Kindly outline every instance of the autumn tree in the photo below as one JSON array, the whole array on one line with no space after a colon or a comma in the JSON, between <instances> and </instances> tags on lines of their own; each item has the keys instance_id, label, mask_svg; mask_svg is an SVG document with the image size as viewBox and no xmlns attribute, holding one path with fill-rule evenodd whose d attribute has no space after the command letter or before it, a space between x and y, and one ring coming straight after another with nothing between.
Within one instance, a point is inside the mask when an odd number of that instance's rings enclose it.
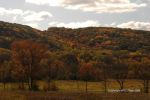
<instances>
[{"instance_id":1,"label":"autumn tree","mask_svg":"<svg viewBox=\"0 0 150 100\"><path fill-rule=\"evenodd\" d=\"M124 83L128 76L128 67L127 62L121 61L118 63L113 64L112 68L111 77L115 80L116 80L120 87L120 90L124 89Z\"/></svg>"},{"instance_id":2,"label":"autumn tree","mask_svg":"<svg viewBox=\"0 0 150 100\"><path fill-rule=\"evenodd\" d=\"M68 74L65 66L63 62L59 60L55 60L52 64L52 78L54 79L63 80L68 79Z\"/></svg>"},{"instance_id":3,"label":"autumn tree","mask_svg":"<svg viewBox=\"0 0 150 100\"><path fill-rule=\"evenodd\" d=\"M49 84L52 79L52 70L53 72L52 67L53 67L52 64L54 60L53 60L51 56L52 56L51 53L52 52L49 52L47 58L48 59L43 59L41 62L41 63L43 67L42 71L43 69L44 71L42 72L46 73L44 75L48 78L47 80Z\"/></svg>"},{"instance_id":4,"label":"autumn tree","mask_svg":"<svg viewBox=\"0 0 150 100\"><path fill-rule=\"evenodd\" d=\"M25 71L23 67L20 63L17 63L13 62L12 65L13 63L12 68L12 77L15 82L21 82L19 85L19 89L25 89L25 87L24 83L27 79Z\"/></svg>"},{"instance_id":5,"label":"autumn tree","mask_svg":"<svg viewBox=\"0 0 150 100\"><path fill-rule=\"evenodd\" d=\"M149 87L150 73L150 59L149 54L146 55L140 52L137 52L131 55L131 57L132 61L130 65L131 65L132 69L131 70L133 74L135 79L139 79L142 80L144 92L147 93L149 92Z\"/></svg>"},{"instance_id":6,"label":"autumn tree","mask_svg":"<svg viewBox=\"0 0 150 100\"><path fill-rule=\"evenodd\" d=\"M96 70L91 63L86 63L82 65L79 71L80 78L86 82L86 86L85 84L86 88L86 93L88 91L88 87L87 89L88 85L88 81L96 79L95 78Z\"/></svg>"},{"instance_id":7,"label":"autumn tree","mask_svg":"<svg viewBox=\"0 0 150 100\"><path fill-rule=\"evenodd\" d=\"M5 84L9 81L11 81L11 66L12 68L11 64L12 66L10 59L11 52L9 50L0 48L0 81L3 83L4 87L5 90Z\"/></svg>"},{"instance_id":8,"label":"autumn tree","mask_svg":"<svg viewBox=\"0 0 150 100\"><path fill-rule=\"evenodd\" d=\"M113 64L113 57L110 55L101 55L101 56L97 58L97 60L99 63L99 68L102 72L102 74L100 74L104 77L102 78L104 82L104 90L106 94L107 90L107 83L109 82L107 82L111 72L111 67Z\"/></svg>"},{"instance_id":9,"label":"autumn tree","mask_svg":"<svg viewBox=\"0 0 150 100\"><path fill-rule=\"evenodd\" d=\"M64 63L63 62L58 60L59 59L56 59L54 54L50 52L48 54L48 58L43 60L42 59L42 63L43 69L42 69L45 74L46 79L48 83L48 90L50 88L51 82L55 82L52 80L59 79L65 79L67 75L66 72L66 68L65 70Z\"/></svg>"},{"instance_id":10,"label":"autumn tree","mask_svg":"<svg viewBox=\"0 0 150 100\"><path fill-rule=\"evenodd\" d=\"M88 51L82 51L79 56L81 60L82 60L86 63L87 63L93 60L93 53L87 50Z\"/></svg>"},{"instance_id":11,"label":"autumn tree","mask_svg":"<svg viewBox=\"0 0 150 100\"><path fill-rule=\"evenodd\" d=\"M11 82L12 80L11 74L12 68L12 63L9 61L4 61L0 66L0 79L3 84L5 90L5 87L7 82Z\"/></svg>"},{"instance_id":12,"label":"autumn tree","mask_svg":"<svg viewBox=\"0 0 150 100\"><path fill-rule=\"evenodd\" d=\"M141 63L139 63L139 65L137 67L137 71L136 71L139 79L143 80L143 84L144 90L145 93L149 93L149 87L150 73L150 59L144 57L144 58L141 59Z\"/></svg>"},{"instance_id":13,"label":"autumn tree","mask_svg":"<svg viewBox=\"0 0 150 100\"><path fill-rule=\"evenodd\" d=\"M115 59L115 62L112 67L112 77L117 81L120 86L121 91L124 87L124 83L127 78L128 74L128 65L127 60L129 57L129 52L126 50L121 50L119 51L115 51L114 50L113 55Z\"/></svg>"},{"instance_id":14,"label":"autumn tree","mask_svg":"<svg viewBox=\"0 0 150 100\"><path fill-rule=\"evenodd\" d=\"M34 82L34 81L40 74L40 70L41 72L42 66L40 65L42 58L43 60L46 56L47 57L48 48L47 45L42 44L40 43L34 42L30 40L20 40L22 41L17 41L13 42L11 46L12 52L12 60L15 62L20 64L22 68L25 72L25 76L27 77L28 81L28 86L30 90L33 90Z\"/></svg>"},{"instance_id":15,"label":"autumn tree","mask_svg":"<svg viewBox=\"0 0 150 100\"><path fill-rule=\"evenodd\" d=\"M71 53L66 53L68 54L64 54L61 59L62 59L68 71L68 76L69 74L70 79L77 80L78 77L77 74L79 67L79 62L75 54Z\"/></svg>"}]
</instances>

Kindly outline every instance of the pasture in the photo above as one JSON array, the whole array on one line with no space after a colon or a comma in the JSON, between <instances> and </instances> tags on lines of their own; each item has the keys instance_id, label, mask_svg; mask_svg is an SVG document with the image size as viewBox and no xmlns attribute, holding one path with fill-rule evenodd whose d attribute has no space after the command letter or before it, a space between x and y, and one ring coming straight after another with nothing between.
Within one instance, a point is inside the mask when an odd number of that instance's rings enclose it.
<instances>
[{"instance_id":1,"label":"pasture","mask_svg":"<svg viewBox=\"0 0 150 100\"><path fill-rule=\"evenodd\" d=\"M79 93L71 92L35 92L19 91L17 92L0 92L0 100L150 100L150 95L141 93L135 93L137 94L129 93L106 93L108 94L100 93L86 93L80 92L82 93L77 92Z\"/></svg>"},{"instance_id":2,"label":"pasture","mask_svg":"<svg viewBox=\"0 0 150 100\"><path fill-rule=\"evenodd\" d=\"M150 94L138 93L104 93L104 91L103 82L88 82L88 93L85 93L85 82L81 81L72 81L57 80L52 82L52 83L56 83L55 84L58 89L57 91L49 91L47 92L43 90L44 86L46 83L43 81L37 81L37 83L39 87L39 91L28 91L27 89L23 90L18 90L18 83L10 83L6 84L5 89L3 88L3 84L0 84L0 100L150 100ZM142 88L142 86L141 81L137 80L127 80L125 83L125 88L128 89L138 89ZM119 85L113 80L109 80L107 86L108 84L108 90L111 89L119 89ZM26 84L25 87L27 88Z\"/></svg>"}]
</instances>

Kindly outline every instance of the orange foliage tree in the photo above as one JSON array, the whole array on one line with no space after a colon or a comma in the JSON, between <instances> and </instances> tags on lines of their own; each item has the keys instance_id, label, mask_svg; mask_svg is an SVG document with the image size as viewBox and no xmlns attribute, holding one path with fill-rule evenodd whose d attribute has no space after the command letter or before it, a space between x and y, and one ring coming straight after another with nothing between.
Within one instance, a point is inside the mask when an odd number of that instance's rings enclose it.
<instances>
[{"instance_id":1,"label":"orange foliage tree","mask_svg":"<svg viewBox=\"0 0 150 100\"><path fill-rule=\"evenodd\" d=\"M12 60L15 62L20 64L25 73L25 78L27 78L28 84L29 89L32 90L33 90L33 88L35 84L33 84L35 79L40 76L42 67L41 65L40 65L43 58L44 60L47 56L48 49L47 45L42 44L40 43L34 42L30 40L20 40L22 41L17 41L13 42L11 46L12 52Z\"/></svg>"},{"instance_id":2,"label":"orange foliage tree","mask_svg":"<svg viewBox=\"0 0 150 100\"><path fill-rule=\"evenodd\" d=\"M79 74L80 78L86 82L86 93L88 91L87 87L88 83L88 81L96 79L97 74L96 76L97 73L96 68L90 63L86 63L82 65L79 71Z\"/></svg>"}]
</instances>

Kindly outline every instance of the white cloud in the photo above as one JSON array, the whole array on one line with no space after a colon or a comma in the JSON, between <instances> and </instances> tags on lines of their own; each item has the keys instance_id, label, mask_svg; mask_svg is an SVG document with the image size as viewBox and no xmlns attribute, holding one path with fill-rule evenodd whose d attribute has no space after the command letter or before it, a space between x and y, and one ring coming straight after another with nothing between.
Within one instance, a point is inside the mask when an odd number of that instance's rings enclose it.
<instances>
[{"instance_id":1,"label":"white cloud","mask_svg":"<svg viewBox=\"0 0 150 100\"><path fill-rule=\"evenodd\" d=\"M121 25L117 25L117 27L124 28L128 28L140 30L146 30L150 31L150 22L140 22L136 21L138 22L134 21L130 21L130 22L119 24Z\"/></svg>"},{"instance_id":2,"label":"white cloud","mask_svg":"<svg viewBox=\"0 0 150 100\"><path fill-rule=\"evenodd\" d=\"M20 9L7 9L0 7L0 20L6 21L14 23L26 24L26 23L30 26L35 27L33 28L38 28L38 24L35 24L38 22L45 21L45 20L50 18L54 16L49 12L45 11L43 11L37 12L29 10L24 11Z\"/></svg>"},{"instance_id":3,"label":"white cloud","mask_svg":"<svg viewBox=\"0 0 150 100\"><path fill-rule=\"evenodd\" d=\"M3 15L7 14L11 14L15 15L23 13L23 11L19 9L10 9L8 10L4 8L0 7L0 14Z\"/></svg>"},{"instance_id":4,"label":"white cloud","mask_svg":"<svg viewBox=\"0 0 150 100\"><path fill-rule=\"evenodd\" d=\"M28 3L30 3L40 5L47 5L54 6L58 6L64 2L66 1L64 0L24 0Z\"/></svg>"},{"instance_id":5,"label":"white cloud","mask_svg":"<svg viewBox=\"0 0 150 100\"><path fill-rule=\"evenodd\" d=\"M139 30L146 30L150 31L150 22L144 22L136 21L138 22L134 21L131 21L126 23L118 24L117 24L114 22L110 24L103 24L103 25L101 24L97 21L92 20L88 20L84 22L72 22L68 23L58 22L51 22L49 23L49 27L59 27L74 28L72 29L77 28L92 27L97 27L101 26L106 27L112 27L125 28L129 28Z\"/></svg>"},{"instance_id":6,"label":"white cloud","mask_svg":"<svg viewBox=\"0 0 150 100\"><path fill-rule=\"evenodd\" d=\"M32 27L35 28L37 28L38 30L39 26L37 23L36 23L28 23L24 24Z\"/></svg>"},{"instance_id":7,"label":"white cloud","mask_svg":"<svg viewBox=\"0 0 150 100\"><path fill-rule=\"evenodd\" d=\"M49 18L52 17L52 14L48 12L44 11L39 12L37 13L33 11L27 11L23 13L24 18L23 16L23 18L24 20L29 22L30 21L41 21Z\"/></svg>"},{"instance_id":8,"label":"white cloud","mask_svg":"<svg viewBox=\"0 0 150 100\"><path fill-rule=\"evenodd\" d=\"M25 21L41 21L46 19L52 17L52 14L48 12L44 11L38 12L27 10L29 11L24 11L20 9L7 9L0 7L0 13L1 17L6 16L8 16L6 15L13 17L16 21L17 18L15 17L20 17Z\"/></svg>"},{"instance_id":9,"label":"white cloud","mask_svg":"<svg viewBox=\"0 0 150 100\"><path fill-rule=\"evenodd\" d=\"M90 20L83 22L73 22L67 23L63 23L59 22L61 23L57 22L53 22L49 23L49 26L52 27L57 26L55 27L60 27L73 28L77 28L88 27L92 26L90 27L94 26L92 27L96 26L97 27L101 25L96 21Z\"/></svg>"},{"instance_id":10,"label":"white cloud","mask_svg":"<svg viewBox=\"0 0 150 100\"><path fill-rule=\"evenodd\" d=\"M139 8L144 7L147 5L144 3L139 3L141 4L134 3L129 0L26 0L27 3L30 3L40 5L58 6L59 6L63 7L67 9L78 10L78 9L83 11L87 11L99 13L117 13L130 12L135 11Z\"/></svg>"}]
</instances>

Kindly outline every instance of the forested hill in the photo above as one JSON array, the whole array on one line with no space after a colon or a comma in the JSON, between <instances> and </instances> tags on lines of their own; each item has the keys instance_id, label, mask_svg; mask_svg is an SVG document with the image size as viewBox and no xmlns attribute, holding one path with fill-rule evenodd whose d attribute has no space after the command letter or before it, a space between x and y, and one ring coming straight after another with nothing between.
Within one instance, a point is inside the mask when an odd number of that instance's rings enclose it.
<instances>
[{"instance_id":1,"label":"forested hill","mask_svg":"<svg viewBox=\"0 0 150 100\"><path fill-rule=\"evenodd\" d=\"M41 31L37 29L32 28L28 26L14 23L9 23L0 21L0 47L2 48L6 48L6 49L10 48L10 44L14 41L20 39L33 39L47 44L50 46L50 50L56 51L57 50L70 50L75 48L78 49L88 49L109 50L113 51L118 50L127 50L132 52L139 51L149 51L150 49L150 32L148 31L135 30L127 29L112 28L104 27L91 27L75 29L63 28L52 27L45 31Z\"/></svg>"},{"instance_id":2,"label":"forested hill","mask_svg":"<svg viewBox=\"0 0 150 100\"><path fill-rule=\"evenodd\" d=\"M89 48L93 48L115 50L126 50L130 51L145 50L150 50L150 32L148 31L135 30L127 29L112 28L102 27L92 27L76 29L58 28L54 27L53 28L49 28L47 31L47 35L51 37L54 36L52 37L58 38L55 40L65 41L66 44L70 44L70 46L74 47L83 48L81 47Z\"/></svg>"},{"instance_id":3,"label":"forested hill","mask_svg":"<svg viewBox=\"0 0 150 100\"><path fill-rule=\"evenodd\" d=\"M36 39L41 37L41 35L42 31L32 28L28 26L14 23L11 23L0 21L0 47L3 48L9 48L11 43L15 40L22 39Z\"/></svg>"},{"instance_id":4,"label":"forested hill","mask_svg":"<svg viewBox=\"0 0 150 100\"><path fill-rule=\"evenodd\" d=\"M22 81L30 82L29 84L34 81L29 80L32 76L36 80L43 80L52 78L57 80L73 80L77 79L97 81L100 80L106 80L107 78L120 79L124 82L124 79L134 78L144 79L150 79L150 67L149 69L150 61L150 32L146 31L126 29L113 28L99 27L91 27L75 29L61 28L52 27L45 31L41 31L24 25L0 22L0 60L2 71L3 67L8 74L8 75L4 80L8 78L15 80L19 81L25 79ZM26 73L30 72L30 68L33 68L32 74L26 75ZM9 73L11 69L13 69L11 78ZM15 77L17 72L17 77L13 78L13 73ZM9 68L9 70L5 68ZM29 78L25 77L29 76ZM28 87L31 88L31 86Z\"/></svg>"},{"instance_id":5,"label":"forested hill","mask_svg":"<svg viewBox=\"0 0 150 100\"><path fill-rule=\"evenodd\" d=\"M0 35L3 36L9 37L22 38L35 38L39 36L37 35L40 35L42 31L35 29L26 25L24 25L13 23L9 23L0 21Z\"/></svg>"}]
</instances>

